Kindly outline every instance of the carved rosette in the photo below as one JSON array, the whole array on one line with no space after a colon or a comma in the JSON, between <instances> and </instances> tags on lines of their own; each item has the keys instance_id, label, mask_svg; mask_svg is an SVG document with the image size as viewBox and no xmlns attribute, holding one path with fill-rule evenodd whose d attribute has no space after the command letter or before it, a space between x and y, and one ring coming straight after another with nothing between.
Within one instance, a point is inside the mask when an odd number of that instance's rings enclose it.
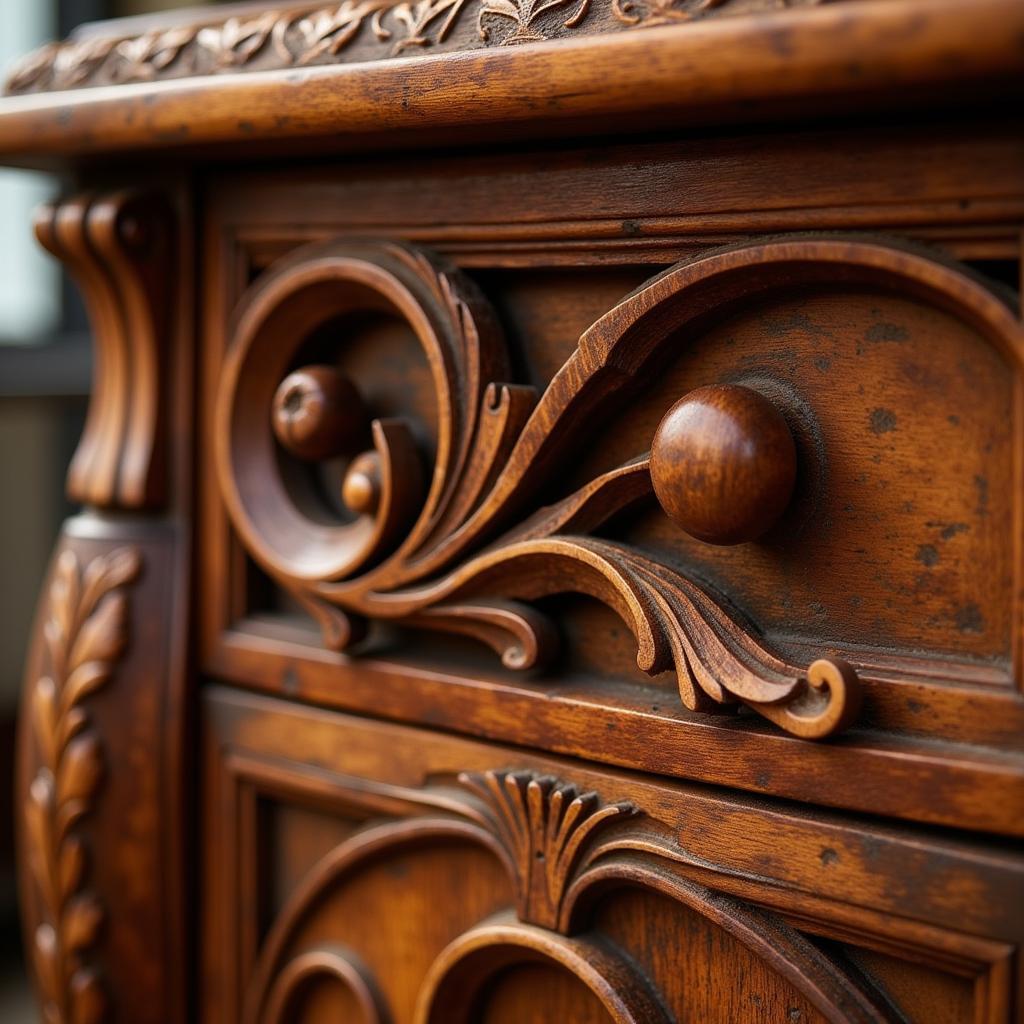
<instances>
[{"instance_id":1,"label":"carved rosette","mask_svg":"<svg viewBox=\"0 0 1024 1024\"><path fill-rule=\"evenodd\" d=\"M137 577L142 564L136 550L124 547L91 560L83 570L76 555L68 549L59 556L49 592L43 629L48 671L35 680L27 696L38 752L38 766L27 793L24 814L29 869L37 892L39 912L31 947L44 1018L50 1024L91 1024L107 1019L107 1001L98 974L89 961L103 921L102 901L88 888L88 858L85 842L76 826L93 810L100 789L103 769L102 740L90 723L87 699L109 683L127 642L125 587Z\"/></svg>"},{"instance_id":2,"label":"carved rosette","mask_svg":"<svg viewBox=\"0 0 1024 1024\"><path fill-rule=\"evenodd\" d=\"M246 549L319 620L328 646L343 650L364 635L367 620L388 619L416 627L462 633L490 645L510 669L531 669L550 655L558 633L530 602L560 592L583 593L607 604L630 627L637 644L637 663L646 674L674 671L686 708L706 713L744 703L797 736L818 739L847 726L857 712L860 692L855 671L838 658L819 658L808 667L790 663L739 622L705 586L617 541L592 536L612 516L641 501L652 501L651 453L642 452L548 507L536 508L535 497L618 393L634 380L671 336L704 310L704 292L713 292L719 304L749 290L742 271L758 267L758 287L771 287L796 262L806 268L808 247L820 254L821 268L840 258L856 264L856 246L826 242L753 246L693 262L654 279L583 333L578 348L543 392L501 381L508 376L506 348L494 315L470 281L422 251L387 242L314 244L299 250L254 284L235 316L234 343L225 359L216 411L216 469L229 513ZM402 417L370 418L362 428L344 410L359 383L338 379L332 366L310 366L296 371L304 340L325 323L380 310L404 320L414 333L428 364L437 405L437 442L429 467L413 422ZM335 455L351 459L341 494L348 510L340 515L312 497L301 465Z\"/></svg>"}]
</instances>

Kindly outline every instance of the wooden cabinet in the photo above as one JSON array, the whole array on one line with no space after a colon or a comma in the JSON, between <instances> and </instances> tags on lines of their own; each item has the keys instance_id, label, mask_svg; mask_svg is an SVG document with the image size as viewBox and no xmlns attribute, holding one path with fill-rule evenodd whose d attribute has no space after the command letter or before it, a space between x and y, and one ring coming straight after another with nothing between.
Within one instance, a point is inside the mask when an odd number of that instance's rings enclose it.
<instances>
[{"instance_id":1,"label":"wooden cabinet","mask_svg":"<svg viewBox=\"0 0 1024 1024\"><path fill-rule=\"evenodd\" d=\"M67 483L83 513L68 522L44 590L26 678L17 792L25 933L46 1021L363 1022L370 1024L769 1022L1006 1023L1021 1019L1019 943L1024 935L1024 718L1021 583L1024 566L1024 339L1019 292L1024 205L1023 6L1008 0L903 0L781 5L739 0L526 5L459 3L254 6L92 28L23 61L0 102L0 158L64 169L69 187L36 217L39 241L67 265L90 305L98 364L91 410Z\"/></svg>"}]
</instances>

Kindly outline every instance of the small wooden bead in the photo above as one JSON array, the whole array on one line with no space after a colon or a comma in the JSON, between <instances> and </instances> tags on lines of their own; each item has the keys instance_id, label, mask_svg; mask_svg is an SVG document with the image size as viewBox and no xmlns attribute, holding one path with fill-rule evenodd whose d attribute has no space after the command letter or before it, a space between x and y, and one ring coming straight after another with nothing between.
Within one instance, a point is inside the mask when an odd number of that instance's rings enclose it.
<instances>
[{"instance_id":1,"label":"small wooden bead","mask_svg":"<svg viewBox=\"0 0 1024 1024\"><path fill-rule=\"evenodd\" d=\"M756 540L776 523L791 499L797 468L795 443L784 417L768 398L749 388L735 385L712 385L692 391L674 405L662 419L652 443L650 469L655 494L666 515L688 534L708 543L726 545Z\"/></svg>"},{"instance_id":2,"label":"small wooden bead","mask_svg":"<svg viewBox=\"0 0 1024 1024\"><path fill-rule=\"evenodd\" d=\"M372 515L376 511L380 498L381 482L380 459L376 452L365 452L354 459L346 472L342 485L342 500L346 507L358 514Z\"/></svg>"},{"instance_id":3,"label":"small wooden bead","mask_svg":"<svg viewBox=\"0 0 1024 1024\"><path fill-rule=\"evenodd\" d=\"M309 461L321 460L349 453L359 447L365 440L368 418L362 399L352 382L330 365L310 365L289 374L278 387L273 400L272 425L276 437L284 448L298 458Z\"/></svg>"}]
</instances>

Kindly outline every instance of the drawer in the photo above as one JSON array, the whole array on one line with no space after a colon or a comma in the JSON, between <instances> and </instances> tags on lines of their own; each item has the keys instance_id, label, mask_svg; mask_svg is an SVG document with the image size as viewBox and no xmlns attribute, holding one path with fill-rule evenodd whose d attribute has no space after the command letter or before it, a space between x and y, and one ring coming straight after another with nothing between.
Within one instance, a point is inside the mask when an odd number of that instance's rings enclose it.
<instances>
[{"instance_id":1,"label":"drawer","mask_svg":"<svg viewBox=\"0 0 1024 1024\"><path fill-rule=\"evenodd\" d=\"M246 1020L495 1021L651 1022L672 1020L790 1022L914 1020L933 1024L1002 1019L1007 1012L1024 876L1019 855L911 827L898 828L731 795L703 786L658 781L585 763L346 716L211 686L204 699L204 837L202 953L209 1020Z\"/></svg>"},{"instance_id":2,"label":"drawer","mask_svg":"<svg viewBox=\"0 0 1024 1024\"><path fill-rule=\"evenodd\" d=\"M881 179L858 185L851 200L876 233L793 231L836 221L825 186L809 185L800 209L775 212L784 238L748 233L716 247L723 222L710 212L695 219L678 190L692 186L695 205L708 212L793 151L792 139L754 155L731 140L708 141L723 176L717 184L695 173L688 143L629 148L646 166L644 189L627 191L625 151L565 151L542 162L527 151L505 161L428 158L415 171L427 181L450 180L461 205L460 222L433 224L405 170L386 163L207 183L202 405L203 609L203 667L214 676L249 687L653 771L918 820L963 824L1017 834L1024 806L1019 777L1024 706L1020 693L1021 335L1014 259L965 261L972 251L954 229L941 250L892 230L908 208L871 205L909 179L937 225L950 194L970 195L977 152L1013 166L1005 136L983 128L951 135L943 177L932 179L934 137L907 126L899 170L887 160L892 136L873 139ZM607 218L568 226L545 206L532 216L514 201L500 226L487 213L512 175L548 198L606 184ZM844 173L829 151L843 143L828 134L813 139L823 178ZM957 792L956 805L928 798L937 778ZM639 246L625 224L658 238ZM515 713L494 715L495 694Z\"/></svg>"}]
</instances>

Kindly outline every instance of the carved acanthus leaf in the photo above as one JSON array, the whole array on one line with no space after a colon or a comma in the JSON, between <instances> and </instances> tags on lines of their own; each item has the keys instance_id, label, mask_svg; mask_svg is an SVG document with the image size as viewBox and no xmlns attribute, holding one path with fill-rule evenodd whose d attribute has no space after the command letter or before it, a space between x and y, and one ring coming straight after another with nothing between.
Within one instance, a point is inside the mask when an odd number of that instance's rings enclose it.
<instances>
[{"instance_id":1,"label":"carved acanthus leaf","mask_svg":"<svg viewBox=\"0 0 1024 1024\"><path fill-rule=\"evenodd\" d=\"M43 631L48 657L48 672L37 679L28 695L39 754L37 771L29 787L25 810L30 870L39 896L40 917L36 924L32 953L43 1001L44 1019L52 1024L95 1024L107 1018L107 1002L98 976L87 960L97 943L104 910L97 897L87 889L87 853L76 824L92 810L101 784L103 761L100 738L90 724L86 700L108 683L127 642L127 614L124 588L136 578L142 565L137 551L125 547L89 561L83 571L75 553L67 549L59 556L51 585Z\"/></svg>"}]
</instances>

